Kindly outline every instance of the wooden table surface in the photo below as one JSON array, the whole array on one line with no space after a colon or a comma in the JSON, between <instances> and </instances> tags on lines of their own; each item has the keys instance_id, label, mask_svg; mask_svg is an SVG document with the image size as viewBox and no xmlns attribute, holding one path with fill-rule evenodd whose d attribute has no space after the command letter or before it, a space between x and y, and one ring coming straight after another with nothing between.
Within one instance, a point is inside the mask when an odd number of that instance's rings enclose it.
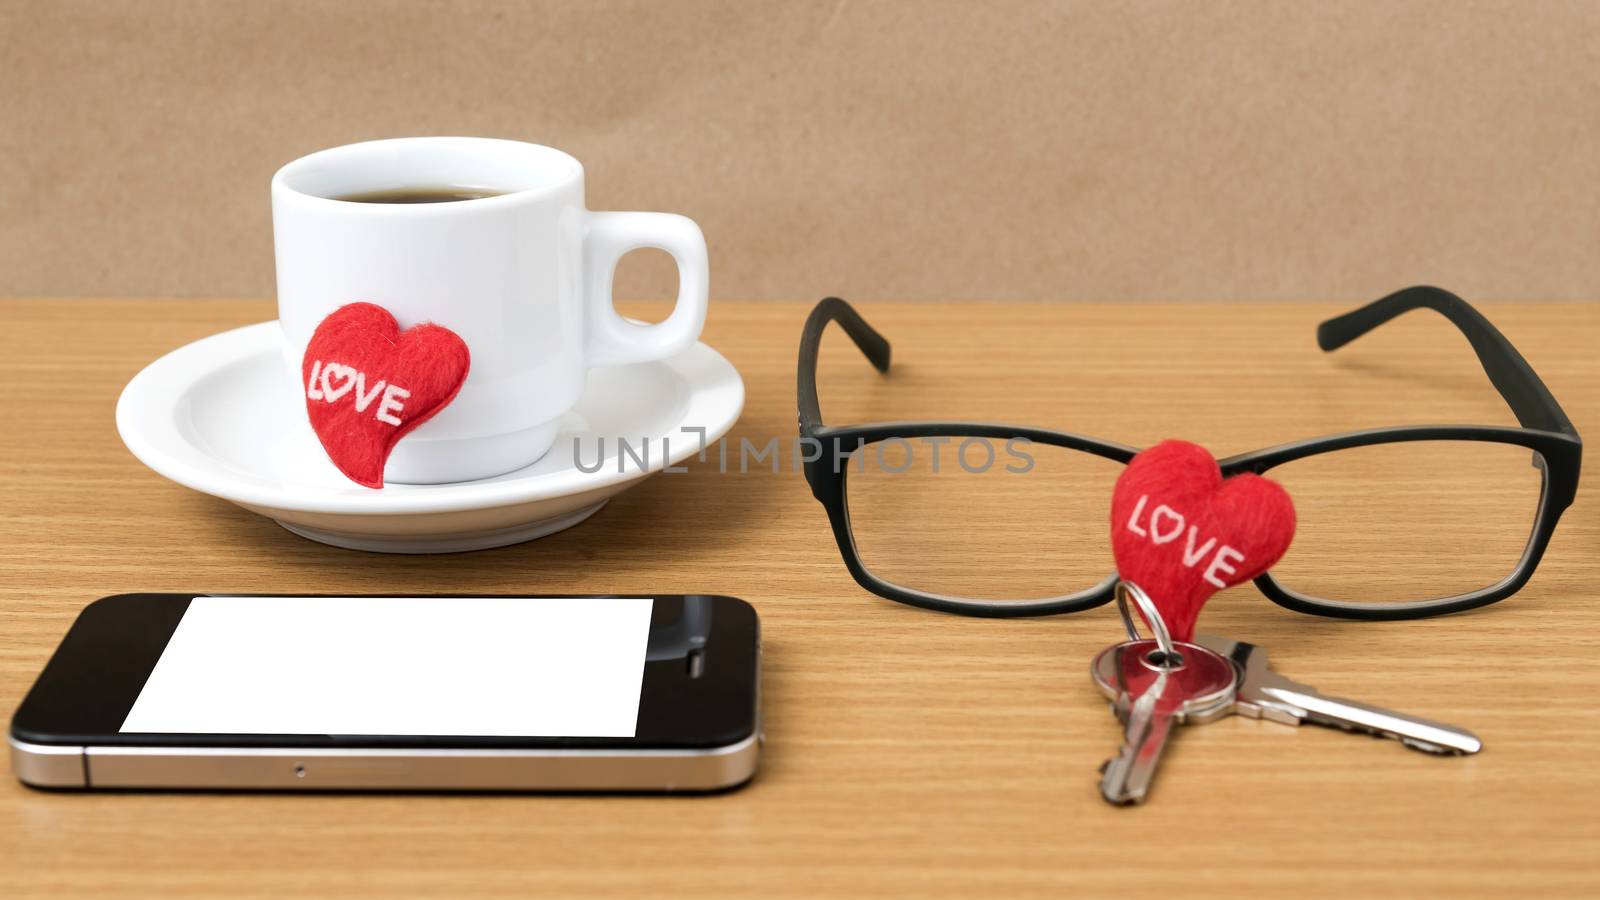
<instances>
[{"instance_id":1,"label":"wooden table surface","mask_svg":"<svg viewBox=\"0 0 1600 900\"><path fill-rule=\"evenodd\" d=\"M707 797L108 795L34 792L7 778L0 785L0 891L9 896L235 895L1052 896L1600 895L1600 586L1596 585L1600 503L1582 490L1533 580L1518 596L1473 614L1396 624L1340 621L1289 613L1245 585L1215 598L1202 627L1267 645L1281 670L1321 687L1474 728L1488 748L1475 758L1436 758L1337 732L1233 718L1177 734L1148 806L1113 809L1098 798L1096 768L1117 745L1120 729L1085 675L1089 658L1120 635L1112 608L1040 620L971 620L905 608L863 592L845 573L821 509L794 471L720 474L708 465L647 481L580 526L536 543L448 557L386 557L333 549L295 537L266 519L169 483L140 465L119 443L112 416L119 388L148 361L197 337L273 316L267 302L0 300L0 709L12 711L79 609L101 595L125 591L314 592L718 592L749 598L764 617L766 751L757 780L742 791ZM1144 445L1172 435L1199 441L1221 454L1367 426L1445 422L1515 424L1460 336L1432 313L1411 314L1331 356L1315 349L1314 325L1340 308L1316 305L910 305L859 304L895 344L895 371L878 377L836 331L825 341L821 392L828 421L956 417L1029 423ZM705 335L746 377L748 404L732 438L794 435L794 349L809 303L716 303ZM1539 371L1582 431L1600 435L1600 305L1484 306ZM1381 574L1393 558L1353 560Z\"/></svg>"}]
</instances>

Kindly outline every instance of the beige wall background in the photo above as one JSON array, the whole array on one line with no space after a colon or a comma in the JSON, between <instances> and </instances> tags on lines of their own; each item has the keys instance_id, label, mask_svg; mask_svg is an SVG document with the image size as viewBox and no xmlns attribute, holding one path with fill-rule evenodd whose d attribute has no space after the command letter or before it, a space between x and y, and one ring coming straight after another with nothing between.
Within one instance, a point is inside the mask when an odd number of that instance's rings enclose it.
<instances>
[{"instance_id":1,"label":"beige wall background","mask_svg":"<svg viewBox=\"0 0 1600 900\"><path fill-rule=\"evenodd\" d=\"M700 222L710 242L716 296L805 299L827 293L876 298L1362 300L1412 282L1437 282L1476 300L1581 299L1600 297L1600 4L1572 2L986 2L589 2L153 0L0 0L0 295L271 296L273 284L267 181L278 165L320 147L378 137L453 133L509 137L560 146L586 162L591 208L681 211ZM674 278L664 259L635 253L618 278L623 296L665 294Z\"/></svg>"}]
</instances>

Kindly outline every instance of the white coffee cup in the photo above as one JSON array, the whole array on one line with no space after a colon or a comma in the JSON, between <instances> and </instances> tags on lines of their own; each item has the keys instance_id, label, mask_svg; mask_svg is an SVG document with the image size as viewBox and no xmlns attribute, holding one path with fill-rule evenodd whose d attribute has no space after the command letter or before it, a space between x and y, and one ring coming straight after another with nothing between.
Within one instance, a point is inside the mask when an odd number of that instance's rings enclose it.
<instances>
[{"instance_id":1,"label":"white coffee cup","mask_svg":"<svg viewBox=\"0 0 1600 900\"><path fill-rule=\"evenodd\" d=\"M555 440L559 419L580 397L588 368L661 359L688 349L701 333L707 309L708 271L706 244L696 223L680 215L640 212L591 212L585 207L583 167L573 156L544 146L505 140L459 137L423 137L363 142L314 153L283 166L271 181L278 295L284 359L299 409L305 402L301 365L307 343L323 318L348 302L367 301L389 309L403 328L430 321L452 329L466 341L471 359L469 375L454 401L395 445L384 479L401 483L443 483L480 479L516 470L541 458ZM624 253L643 246L666 250L680 271L677 304L668 318L652 326L625 320L613 307L611 291L615 263ZM444 187L500 192L497 196L437 203L379 203L338 200L344 196L394 189Z\"/></svg>"}]
</instances>

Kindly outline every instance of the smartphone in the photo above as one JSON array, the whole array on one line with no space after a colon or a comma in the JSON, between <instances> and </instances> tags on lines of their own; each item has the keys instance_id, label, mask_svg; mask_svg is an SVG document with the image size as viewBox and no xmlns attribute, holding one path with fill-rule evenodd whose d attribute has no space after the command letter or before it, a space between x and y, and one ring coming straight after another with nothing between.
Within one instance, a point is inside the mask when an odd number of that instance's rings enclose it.
<instances>
[{"instance_id":1,"label":"smartphone","mask_svg":"<svg viewBox=\"0 0 1600 900\"><path fill-rule=\"evenodd\" d=\"M712 791L740 786L754 776L760 747L758 616L748 603L728 596L401 596L123 594L98 600L84 609L16 712L9 731L13 771L22 782L40 789Z\"/></svg>"}]
</instances>

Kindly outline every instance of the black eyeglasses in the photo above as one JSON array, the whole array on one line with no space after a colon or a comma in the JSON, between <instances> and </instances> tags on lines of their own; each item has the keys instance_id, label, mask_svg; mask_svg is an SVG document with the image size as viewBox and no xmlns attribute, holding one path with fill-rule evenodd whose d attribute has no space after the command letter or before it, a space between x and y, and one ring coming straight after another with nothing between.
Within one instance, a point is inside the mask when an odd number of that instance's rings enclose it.
<instances>
[{"instance_id":1,"label":"black eyeglasses","mask_svg":"<svg viewBox=\"0 0 1600 900\"><path fill-rule=\"evenodd\" d=\"M1288 554L1255 584L1271 601L1300 612L1354 619L1409 619L1467 610L1504 599L1526 584L1578 488L1582 443L1567 415L1520 353L1484 316L1460 298L1439 288L1414 286L1320 324L1318 346L1331 352L1407 311L1426 307L1443 315L1464 334L1521 427L1450 425L1380 428L1316 438L1221 459L1222 475L1271 472L1294 496L1300 526ZM1102 605L1113 598L1107 512L1116 475L1138 451L1130 446L1054 430L978 422L899 422L833 427L823 425L816 385L817 359L825 327L836 320L878 370L888 372L891 345L845 301L831 297L818 302L804 326L799 350L798 401L801 438L820 452L805 454L805 477L827 512L845 564L858 584L883 597L925 608L968 615L1006 617L1069 613ZM1386 560L1382 579L1361 565L1367 557Z\"/></svg>"}]
</instances>

